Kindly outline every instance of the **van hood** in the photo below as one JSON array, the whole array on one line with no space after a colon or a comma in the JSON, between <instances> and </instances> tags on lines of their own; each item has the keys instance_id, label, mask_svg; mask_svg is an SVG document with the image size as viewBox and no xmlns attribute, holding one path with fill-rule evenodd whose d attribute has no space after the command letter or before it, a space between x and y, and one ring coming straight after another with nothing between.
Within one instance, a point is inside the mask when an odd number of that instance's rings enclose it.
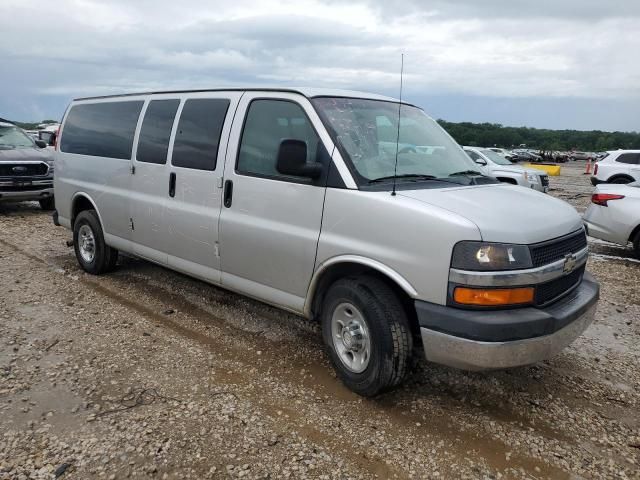
<instances>
[{"instance_id":1,"label":"van hood","mask_svg":"<svg viewBox=\"0 0 640 480\"><path fill-rule=\"evenodd\" d=\"M566 202L533 190L505 184L498 185L474 186L399 191L398 194L452 212L469 220L477 226L484 241L526 244L536 243L562 236L582 228L582 220L576 210Z\"/></svg>"}]
</instances>

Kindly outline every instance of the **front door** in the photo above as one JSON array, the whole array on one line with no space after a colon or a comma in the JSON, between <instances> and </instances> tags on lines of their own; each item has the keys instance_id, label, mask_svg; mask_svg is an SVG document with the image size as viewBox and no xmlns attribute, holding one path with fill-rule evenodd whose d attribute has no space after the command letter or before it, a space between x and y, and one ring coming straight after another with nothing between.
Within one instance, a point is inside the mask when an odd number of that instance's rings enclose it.
<instances>
[{"instance_id":1,"label":"front door","mask_svg":"<svg viewBox=\"0 0 640 480\"><path fill-rule=\"evenodd\" d=\"M166 204L166 219L168 226L168 264L175 269L214 283L220 283L220 260L218 248L218 225L221 206L222 182L225 154L232 122L241 92L208 92L188 95L184 100L178 113L179 118L170 150L169 193Z\"/></svg>"},{"instance_id":2,"label":"front door","mask_svg":"<svg viewBox=\"0 0 640 480\"><path fill-rule=\"evenodd\" d=\"M224 202L220 219L220 250L222 261L222 285L260 299L297 311L302 311L306 294L314 268L317 244L320 233L325 187L309 179L280 175L276 168L276 158L282 139L297 139L306 142L308 162L328 157L322 154L324 147L316 132L322 128L316 114L306 98L293 94L266 92L248 92L243 96L238 110L243 116L235 120L230 142L224 176L225 185Z\"/></svg>"}]
</instances>

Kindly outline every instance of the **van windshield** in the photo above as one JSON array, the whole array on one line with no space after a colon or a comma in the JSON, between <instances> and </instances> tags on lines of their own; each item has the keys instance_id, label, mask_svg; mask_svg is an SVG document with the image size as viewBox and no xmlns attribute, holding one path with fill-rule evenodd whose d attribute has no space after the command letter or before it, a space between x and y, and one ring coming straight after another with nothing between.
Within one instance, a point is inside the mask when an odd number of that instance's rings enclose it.
<instances>
[{"instance_id":1,"label":"van windshield","mask_svg":"<svg viewBox=\"0 0 640 480\"><path fill-rule=\"evenodd\" d=\"M346 161L351 163L351 169L360 185L376 182L393 182L397 147L398 153L397 174L398 182L437 179L464 184L471 183L463 177L481 175L477 166L439 125L418 108L403 104L400 110L399 142L396 147L398 131L398 103L374 100L350 98L320 97L313 99L313 103L330 133L339 146Z\"/></svg>"}]
</instances>

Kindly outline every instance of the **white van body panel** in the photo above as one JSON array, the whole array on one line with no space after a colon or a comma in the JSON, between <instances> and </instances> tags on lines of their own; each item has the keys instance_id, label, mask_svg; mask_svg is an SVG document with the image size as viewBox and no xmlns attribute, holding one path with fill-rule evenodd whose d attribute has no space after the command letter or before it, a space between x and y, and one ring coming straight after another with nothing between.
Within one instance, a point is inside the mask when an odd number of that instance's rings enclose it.
<instances>
[{"instance_id":1,"label":"white van body panel","mask_svg":"<svg viewBox=\"0 0 640 480\"><path fill-rule=\"evenodd\" d=\"M342 255L355 255L374 260L399 274L415 293L415 298L442 304L446 303L447 282L433 282L434 278L448 277L451 255L443 255L440 247L450 252L460 239L481 240L480 232L475 224L462 216L440 207L425 208L421 202L411 198L403 191L394 196L387 192L367 192L328 188L326 197L323 222L316 263L320 265ZM444 223L448 224L446 229L436 227ZM439 188L432 192L443 193Z\"/></svg>"},{"instance_id":2,"label":"white van body panel","mask_svg":"<svg viewBox=\"0 0 640 480\"><path fill-rule=\"evenodd\" d=\"M69 153L57 151L55 157L56 172L54 178L54 189L56 196L56 206L61 223L72 222L72 199L77 198L77 194L82 193L89 198L96 207L100 216L103 230L106 234L125 240L132 240L131 233L129 210L131 201L131 159L120 159L110 158L107 162L102 157ZM110 103L115 99L92 99L73 102L76 105L91 103ZM143 101L148 97L144 95L133 95L118 99L117 101ZM68 108L59 133L62 138L66 118L72 109ZM140 127L141 117L139 117L136 129L136 136Z\"/></svg>"}]
</instances>

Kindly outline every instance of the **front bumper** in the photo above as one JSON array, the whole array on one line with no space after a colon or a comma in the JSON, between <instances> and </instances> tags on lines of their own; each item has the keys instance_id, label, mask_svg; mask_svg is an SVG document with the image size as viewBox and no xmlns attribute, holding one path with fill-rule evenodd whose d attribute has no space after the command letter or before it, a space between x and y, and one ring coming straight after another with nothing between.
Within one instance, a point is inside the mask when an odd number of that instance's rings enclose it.
<instances>
[{"instance_id":1,"label":"front bumper","mask_svg":"<svg viewBox=\"0 0 640 480\"><path fill-rule=\"evenodd\" d=\"M547 307L539 309L534 307L508 310L463 310L417 301L416 306L425 354L428 361L466 370L484 370L510 368L532 364L547 359L558 353L580 336L593 321L599 296L599 284L586 272L582 283L568 295Z\"/></svg>"},{"instance_id":2,"label":"front bumper","mask_svg":"<svg viewBox=\"0 0 640 480\"><path fill-rule=\"evenodd\" d=\"M20 201L37 200L47 198L53 196L54 192L53 185L53 178L39 178L22 177L18 178L6 178L0 179L0 201Z\"/></svg>"}]
</instances>

